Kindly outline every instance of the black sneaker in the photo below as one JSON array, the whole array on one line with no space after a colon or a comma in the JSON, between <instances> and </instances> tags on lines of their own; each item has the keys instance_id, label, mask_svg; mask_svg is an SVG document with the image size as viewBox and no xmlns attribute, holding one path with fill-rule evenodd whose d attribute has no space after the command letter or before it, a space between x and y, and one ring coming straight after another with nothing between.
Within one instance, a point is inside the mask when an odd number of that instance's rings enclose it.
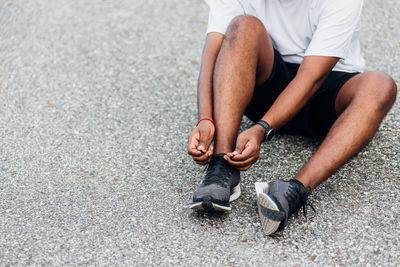
<instances>
[{"instance_id":1,"label":"black sneaker","mask_svg":"<svg viewBox=\"0 0 400 267\"><path fill-rule=\"evenodd\" d=\"M224 158L224 154L213 154L211 160L206 170L206 174L202 182L195 192L193 197L193 201L190 207L192 209L210 211L227 211L231 210L229 202L237 199L241 195L240 186L240 172L228 163Z\"/></svg>"},{"instance_id":2,"label":"black sneaker","mask_svg":"<svg viewBox=\"0 0 400 267\"><path fill-rule=\"evenodd\" d=\"M305 207L307 200L307 196L305 188L303 184L297 180L292 179L288 181L280 181L280 180L268 183L255 183L257 196L258 210L262 227L266 235L270 235L283 229L286 225L289 218L303 206L304 208L304 212L306 212Z\"/></svg>"}]
</instances>

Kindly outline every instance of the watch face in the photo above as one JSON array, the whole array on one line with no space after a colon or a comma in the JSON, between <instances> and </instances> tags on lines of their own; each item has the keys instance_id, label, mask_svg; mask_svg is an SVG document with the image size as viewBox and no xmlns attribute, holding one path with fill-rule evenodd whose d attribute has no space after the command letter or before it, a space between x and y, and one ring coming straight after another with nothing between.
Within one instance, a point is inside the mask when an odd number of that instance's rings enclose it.
<instances>
[{"instance_id":1,"label":"watch face","mask_svg":"<svg viewBox=\"0 0 400 267\"><path fill-rule=\"evenodd\" d=\"M265 129L264 139L268 141L272 139L275 133L275 130L266 122L262 120L260 120L260 121L256 123Z\"/></svg>"},{"instance_id":2,"label":"watch face","mask_svg":"<svg viewBox=\"0 0 400 267\"><path fill-rule=\"evenodd\" d=\"M266 140L270 141L274 136L275 135L275 131L272 129L271 129L265 134L266 136Z\"/></svg>"}]
</instances>

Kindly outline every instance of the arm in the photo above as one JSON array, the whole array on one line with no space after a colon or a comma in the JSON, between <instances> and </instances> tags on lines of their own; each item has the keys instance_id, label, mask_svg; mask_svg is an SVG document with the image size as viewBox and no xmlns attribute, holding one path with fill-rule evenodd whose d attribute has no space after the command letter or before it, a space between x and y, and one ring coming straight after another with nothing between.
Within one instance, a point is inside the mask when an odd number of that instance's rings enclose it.
<instances>
[{"instance_id":1,"label":"arm","mask_svg":"<svg viewBox=\"0 0 400 267\"><path fill-rule=\"evenodd\" d=\"M319 5L319 18L317 27L310 43L305 51L305 56L296 76L280 95L262 119L268 122L272 127L279 128L289 121L305 104L321 85L340 58L346 59L349 52L349 46L359 24L363 0L345 1L347 0L339 0L335 1L321 1L321 5ZM259 150L264 130L261 126L257 125L241 133L238 138L234 153L230 153L225 157L229 162L240 170L246 170L256 161L259 155ZM234 156L233 160L228 158Z\"/></svg>"},{"instance_id":2,"label":"arm","mask_svg":"<svg viewBox=\"0 0 400 267\"><path fill-rule=\"evenodd\" d=\"M199 75L197 92L198 94L198 119L207 118L213 118L213 75L215 62L223 41L224 35L220 33L212 32L207 35L207 36L202 56L202 62ZM213 152L213 147L209 145L213 142L215 129L214 125L208 120L202 120L192 132L188 141L188 152L196 162L203 165L208 163Z\"/></svg>"},{"instance_id":3,"label":"arm","mask_svg":"<svg viewBox=\"0 0 400 267\"><path fill-rule=\"evenodd\" d=\"M363 0L355 0L351 1L343 0L335 1L321 1L319 19L318 24L311 41L306 50L302 63L296 76L293 80L281 94L267 113L263 116L263 120L267 121L273 127L278 129L290 120L305 104L321 85L336 64L340 58L345 59L348 57L350 47L349 46L359 25L362 8Z\"/></svg>"},{"instance_id":4,"label":"arm","mask_svg":"<svg viewBox=\"0 0 400 267\"><path fill-rule=\"evenodd\" d=\"M224 38L224 34L232 19L237 16L243 14L244 11L241 4L237 1L215 0L209 1L210 9L207 31L208 33L206 39L202 56L202 62L199 75L197 93L198 91L198 118L213 118L213 76L215 63L221 47ZM210 145L214 138L215 127L209 120L202 120L192 132L189 138L188 145L188 152L198 164L207 164L209 161L213 152L213 147Z\"/></svg>"},{"instance_id":5,"label":"arm","mask_svg":"<svg viewBox=\"0 0 400 267\"><path fill-rule=\"evenodd\" d=\"M298 111L302 108L322 84L340 58L335 57L316 56L308 56L304 58L295 78L294 78L280 95L262 119L268 122L273 128L278 129L288 122L292 118L296 115Z\"/></svg>"},{"instance_id":6,"label":"arm","mask_svg":"<svg viewBox=\"0 0 400 267\"><path fill-rule=\"evenodd\" d=\"M198 82L197 94L198 108L198 119L206 117L212 118L213 113L212 110L212 101L213 79L213 75L215 62L223 41L225 35L215 32L207 34L206 40L203 51L202 58L202 62L199 75Z\"/></svg>"},{"instance_id":7,"label":"arm","mask_svg":"<svg viewBox=\"0 0 400 267\"><path fill-rule=\"evenodd\" d=\"M273 127L277 129L281 127L294 117L322 84L338 61L338 57L312 56L308 56L304 58L295 78L289 84L280 95L262 119L266 121ZM260 125L255 125L240 134L237 140L235 151L227 154L225 158L230 164L236 167L240 170L247 170L252 164L256 162L259 156L259 151L265 130Z\"/></svg>"}]
</instances>

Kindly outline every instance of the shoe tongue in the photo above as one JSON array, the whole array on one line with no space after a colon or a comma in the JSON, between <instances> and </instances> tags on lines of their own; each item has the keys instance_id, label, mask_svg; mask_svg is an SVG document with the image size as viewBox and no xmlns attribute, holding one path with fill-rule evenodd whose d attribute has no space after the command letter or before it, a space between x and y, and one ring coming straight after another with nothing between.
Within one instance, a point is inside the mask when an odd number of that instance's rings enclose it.
<instances>
[{"instance_id":1,"label":"shoe tongue","mask_svg":"<svg viewBox=\"0 0 400 267\"><path fill-rule=\"evenodd\" d=\"M229 167L230 165L224 158L224 156L227 154L225 153L222 153L218 154L214 154L211 156L211 160L210 164L213 165L217 164L218 165L222 164L223 165Z\"/></svg>"},{"instance_id":2,"label":"shoe tongue","mask_svg":"<svg viewBox=\"0 0 400 267\"><path fill-rule=\"evenodd\" d=\"M224 156L227 154L225 153L221 153L219 154L214 154L211 156L212 160L222 160L226 162L226 159L225 161Z\"/></svg>"}]
</instances>

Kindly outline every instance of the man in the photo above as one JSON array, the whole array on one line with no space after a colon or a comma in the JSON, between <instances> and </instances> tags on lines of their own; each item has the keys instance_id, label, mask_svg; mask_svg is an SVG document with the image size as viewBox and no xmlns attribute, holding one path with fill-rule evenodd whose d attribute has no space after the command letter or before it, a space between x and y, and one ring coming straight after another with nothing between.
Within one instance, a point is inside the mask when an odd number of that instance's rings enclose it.
<instances>
[{"instance_id":1,"label":"man","mask_svg":"<svg viewBox=\"0 0 400 267\"><path fill-rule=\"evenodd\" d=\"M369 142L376 132L382 120L396 99L397 87L392 78L381 72L363 72L364 61L360 53L359 33L360 29L360 19L363 1L359 0L211 0L209 20L198 83L198 122L188 140L188 152L198 164L209 165L202 183L195 192L191 209L211 211L215 210L224 211L230 210L229 202L240 196L240 172L249 169L258 159L261 143L272 138L275 130L282 133L324 138L319 148L293 179L286 181L274 181L258 191L259 213L264 231L268 236L284 228L290 216L306 203L307 197L318 184L325 180ZM238 135L238 131L243 113L256 123Z\"/></svg>"}]
</instances>

